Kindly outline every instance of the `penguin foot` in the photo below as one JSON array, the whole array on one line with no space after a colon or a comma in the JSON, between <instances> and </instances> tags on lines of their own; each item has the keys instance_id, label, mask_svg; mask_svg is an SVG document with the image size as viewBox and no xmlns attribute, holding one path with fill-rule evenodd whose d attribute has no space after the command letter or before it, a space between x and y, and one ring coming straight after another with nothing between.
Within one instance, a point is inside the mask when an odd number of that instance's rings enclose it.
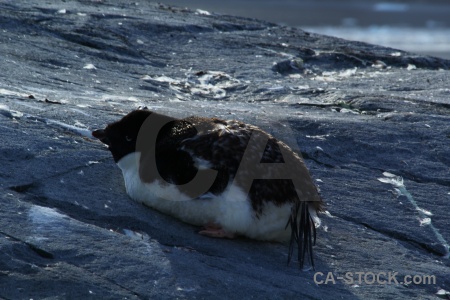
<instances>
[{"instance_id":1,"label":"penguin foot","mask_svg":"<svg viewBox=\"0 0 450 300\"><path fill-rule=\"evenodd\" d=\"M203 228L203 229L198 232L201 235L217 238L227 238L232 239L236 237L235 233L228 232L222 228L219 224L211 223L207 223Z\"/></svg>"}]
</instances>

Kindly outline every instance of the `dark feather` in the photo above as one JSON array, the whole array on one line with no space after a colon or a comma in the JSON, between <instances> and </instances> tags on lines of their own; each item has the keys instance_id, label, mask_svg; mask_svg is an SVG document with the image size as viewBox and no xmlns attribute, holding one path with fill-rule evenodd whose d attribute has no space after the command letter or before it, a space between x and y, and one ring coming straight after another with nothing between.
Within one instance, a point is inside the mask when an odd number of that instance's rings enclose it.
<instances>
[{"instance_id":1,"label":"dark feather","mask_svg":"<svg viewBox=\"0 0 450 300\"><path fill-rule=\"evenodd\" d=\"M289 244L288 259L287 263L289 264L291 260L294 249L294 245L297 244L298 250L298 260L300 268L303 268L305 261L305 257L308 253L309 261L314 270L314 265L313 250L312 246L315 245L316 239L316 231L314 223L308 209L308 202L300 201L293 205L291 211L291 215L286 225L286 229L290 224L291 230L291 238Z\"/></svg>"}]
</instances>

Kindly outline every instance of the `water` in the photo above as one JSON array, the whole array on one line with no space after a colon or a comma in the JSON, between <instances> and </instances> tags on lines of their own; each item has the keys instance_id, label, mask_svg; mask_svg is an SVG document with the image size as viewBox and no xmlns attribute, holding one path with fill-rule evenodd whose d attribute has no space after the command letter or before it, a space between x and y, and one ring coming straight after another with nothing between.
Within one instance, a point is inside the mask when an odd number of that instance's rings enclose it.
<instances>
[{"instance_id":1,"label":"water","mask_svg":"<svg viewBox=\"0 0 450 300\"><path fill-rule=\"evenodd\" d=\"M334 27L330 26L316 27L302 27L304 30L317 33L345 38L346 39L356 41L361 41L373 44L382 45L415 53L450 59L450 29L446 28L438 28L434 29L386 26L378 26L374 25L367 27Z\"/></svg>"},{"instance_id":2,"label":"water","mask_svg":"<svg viewBox=\"0 0 450 300\"><path fill-rule=\"evenodd\" d=\"M314 1L284 0L231 0L227 1L209 0L192 0L188 2L181 0L160 0L161 3L204 10L214 13L226 14L261 19L280 24L298 27L307 31L376 44L417 53L450 59L450 2L437 0L431 1L404 1L400 3L384 1L360 1L342 0L338 1L324 0Z\"/></svg>"}]
</instances>

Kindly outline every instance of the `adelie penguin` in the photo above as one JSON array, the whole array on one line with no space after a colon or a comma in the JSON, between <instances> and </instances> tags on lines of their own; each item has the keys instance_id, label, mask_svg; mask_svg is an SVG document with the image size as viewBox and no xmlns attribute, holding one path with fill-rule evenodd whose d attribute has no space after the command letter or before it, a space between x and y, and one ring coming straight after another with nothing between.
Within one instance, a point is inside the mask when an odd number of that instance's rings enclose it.
<instances>
[{"instance_id":1,"label":"adelie penguin","mask_svg":"<svg viewBox=\"0 0 450 300\"><path fill-rule=\"evenodd\" d=\"M215 118L191 117L179 119L156 113L146 109L133 111L118 121L109 125L104 129L93 131L92 135L108 146L116 163L122 171L128 195L134 200L188 223L204 227L199 233L207 236L232 238L236 236L245 236L252 239L267 241L289 242L288 264L293 253L295 244L298 244L298 260L302 269L306 258L314 268L312 245L316 238L316 229L321 223L316 214L323 210L323 202L315 185L301 157L293 151L285 144L259 128L236 120L223 120Z\"/></svg>"}]
</instances>

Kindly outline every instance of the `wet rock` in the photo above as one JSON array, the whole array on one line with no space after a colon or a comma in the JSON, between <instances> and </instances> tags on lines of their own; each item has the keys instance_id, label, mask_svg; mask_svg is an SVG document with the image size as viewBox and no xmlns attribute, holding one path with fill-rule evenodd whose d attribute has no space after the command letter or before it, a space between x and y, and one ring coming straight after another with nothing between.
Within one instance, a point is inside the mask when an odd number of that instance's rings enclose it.
<instances>
[{"instance_id":1,"label":"wet rock","mask_svg":"<svg viewBox=\"0 0 450 300\"><path fill-rule=\"evenodd\" d=\"M282 74L299 73L304 69L304 63L302 59L300 58L294 58L292 59L286 60L276 63L272 68L273 70Z\"/></svg>"},{"instance_id":2,"label":"wet rock","mask_svg":"<svg viewBox=\"0 0 450 300\"><path fill-rule=\"evenodd\" d=\"M274 299L311 298L377 299L421 297L428 300L450 289L448 246L450 238L448 202L450 198L449 166L450 132L448 128L450 107L448 81L449 61L367 44L312 34L296 29L250 19L232 17L145 2L70 1L50 3L36 1L0 2L0 67L0 130L2 134L0 153L0 248L0 297L8 299L51 298L97 299L250 298ZM327 205L315 248L316 270L299 270L295 264L286 267L287 246L244 239L218 240L198 236L196 228L132 202L125 193L122 176L106 148L90 136L90 130L99 128L140 106L178 117L193 115L238 119L260 126L302 153ZM372 283L370 274L381 274L383 280L394 274L390 282ZM403 282L407 275L423 280L419 283ZM344 277L325 284L326 276Z\"/></svg>"}]
</instances>

